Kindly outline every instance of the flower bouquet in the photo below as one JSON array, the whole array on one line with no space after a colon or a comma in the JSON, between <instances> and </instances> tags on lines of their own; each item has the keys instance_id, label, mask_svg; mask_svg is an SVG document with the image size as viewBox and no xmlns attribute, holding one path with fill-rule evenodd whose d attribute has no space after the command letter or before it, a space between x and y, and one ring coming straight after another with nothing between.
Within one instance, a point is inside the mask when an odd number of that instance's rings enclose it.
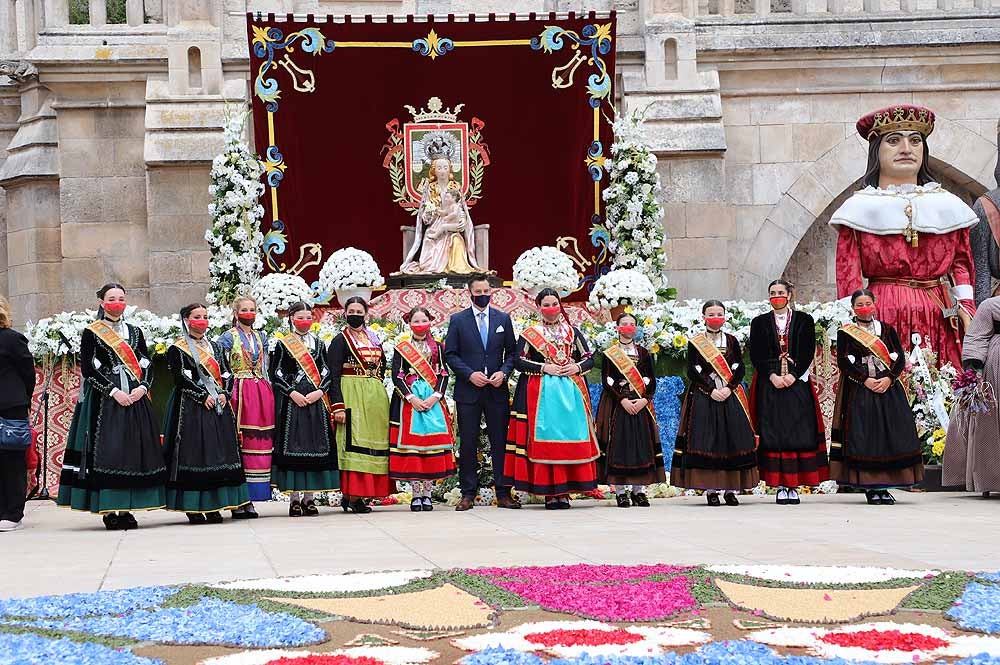
<instances>
[{"instance_id":1,"label":"flower bouquet","mask_svg":"<svg viewBox=\"0 0 1000 665\"><path fill-rule=\"evenodd\" d=\"M642 273L633 269L615 269L601 276L596 282L588 300L589 305L594 308L612 310L612 316L616 316L616 310L627 306L640 307L652 305L656 299L656 291L651 281Z\"/></svg>"},{"instance_id":2,"label":"flower bouquet","mask_svg":"<svg viewBox=\"0 0 1000 665\"><path fill-rule=\"evenodd\" d=\"M378 264L369 253L352 247L348 247L336 251L327 259L319 273L319 286L321 291L326 293L335 292L341 305L350 297L359 296L369 303L372 290L383 286L385 282L380 272Z\"/></svg>"},{"instance_id":3,"label":"flower bouquet","mask_svg":"<svg viewBox=\"0 0 1000 665\"><path fill-rule=\"evenodd\" d=\"M260 315L256 327L261 327L266 320L279 317L283 312L287 311L290 305L300 300L310 304L313 300L312 288L300 276L287 273L270 273L262 278L252 289L252 295L257 302L257 308Z\"/></svg>"},{"instance_id":4,"label":"flower bouquet","mask_svg":"<svg viewBox=\"0 0 1000 665\"><path fill-rule=\"evenodd\" d=\"M569 295L579 287L579 276L571 257L552 246L543 246L529 249L520 255L513 266L513 275L515 286L524 290L533 296L545 288L554 288L562 296Z\"/></svg>"},{"instance_id":5,"label":"flower bouquet","mask_svg":"<svg viewBox=\"0 0 1000 665\"><path fill-rule=\"evenodd\" d=\"M988 413L997 403L996 396L992 385L983 379L981 374L972 369L967 369L958 375L952 385L955 397L954 406L960 412L965 412L975 414Z\"/></svg>"}]
</instances>

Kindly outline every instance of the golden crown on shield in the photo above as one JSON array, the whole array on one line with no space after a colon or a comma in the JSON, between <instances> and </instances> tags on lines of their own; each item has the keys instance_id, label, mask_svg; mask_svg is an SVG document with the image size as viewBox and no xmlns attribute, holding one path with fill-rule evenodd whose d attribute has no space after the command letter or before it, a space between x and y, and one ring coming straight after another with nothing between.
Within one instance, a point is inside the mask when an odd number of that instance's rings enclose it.
<instances>
[{"instance_id":1,"label":"golden crown on shield","mask_svg":"<svg viewBox=\"0 0 1000 665\"><path fill-rule=\"evenodd\" d=\"M411 113L414 122L419 123L436 121L439 122L456 122L459 114L464 107L464 103L458 105L453 109L443 109L443 105L442 101L439 97L435 96L429 99L426 109L422 107L419 112L412 106L408 105L403 106Z\"/></svg>"}]
</instances>

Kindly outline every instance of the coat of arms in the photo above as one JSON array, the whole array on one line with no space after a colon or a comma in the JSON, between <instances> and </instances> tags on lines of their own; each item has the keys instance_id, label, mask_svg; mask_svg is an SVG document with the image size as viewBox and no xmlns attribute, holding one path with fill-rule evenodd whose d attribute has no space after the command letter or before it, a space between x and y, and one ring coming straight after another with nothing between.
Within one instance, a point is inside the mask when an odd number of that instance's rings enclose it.
<instances>
[{"instance_id":1,"label":"coat of arms","mask_svg":"<svg viewBox=\"0 0 1000 665\"><path fill-rule=\"evenodd\" d=\"M412 106L404 105L413 120L400 125L399 119L395 118L385 125L390 134L382 151L384 155L383 166L389 170L393 193L393 200L413 215L417 213L435 163L446 162L451 178L459 189L466 204L471 207L481 198L484 169L490 162L487 147L482 137L484 122L474 116L469 123L458 120L464 104L459 104L453 109L444 107L440 97L430 97L426 107L418 111Z\"/></svg>"}]
</instances>

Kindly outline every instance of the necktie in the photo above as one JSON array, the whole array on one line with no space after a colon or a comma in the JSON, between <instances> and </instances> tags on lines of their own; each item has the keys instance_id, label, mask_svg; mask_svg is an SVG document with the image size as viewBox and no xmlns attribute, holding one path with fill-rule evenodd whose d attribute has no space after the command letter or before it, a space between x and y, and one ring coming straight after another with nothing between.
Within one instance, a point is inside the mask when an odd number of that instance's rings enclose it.
<instances>
[{"instance_id":1,"label":"necktie","mask_svg":"<svg viewBox=\"0 0 1000 665\"><path fill-rule=\"evenodd\" d=\"M478 327L482 343L485 349L487 343L488 331L487 327L486 318L486 312L481 312L477 314L478 322Z\"/></svg>"}]
</instances>

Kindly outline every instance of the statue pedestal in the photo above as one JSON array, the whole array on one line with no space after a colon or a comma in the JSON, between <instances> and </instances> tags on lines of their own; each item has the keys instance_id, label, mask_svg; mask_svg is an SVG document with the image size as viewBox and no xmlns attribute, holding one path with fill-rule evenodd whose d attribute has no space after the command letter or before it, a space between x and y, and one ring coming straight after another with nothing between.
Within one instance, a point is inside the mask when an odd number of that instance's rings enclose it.
<instances>
[{"instance_id":1,"label":"statue pedestal","mask_svg":"<svg viewBox=\"0 0 1000 665\"><path fill-rule=\"evenodd\" d=\"M392 290L407 289L421 289L432 290L449 287L455 289L465 289L470 275L450 274L411 274L393 273L386 280L387 288ZM493 289L503 287L503 280L494 274L488 274L487 277Z\"/></svg>"}]
</instances>

